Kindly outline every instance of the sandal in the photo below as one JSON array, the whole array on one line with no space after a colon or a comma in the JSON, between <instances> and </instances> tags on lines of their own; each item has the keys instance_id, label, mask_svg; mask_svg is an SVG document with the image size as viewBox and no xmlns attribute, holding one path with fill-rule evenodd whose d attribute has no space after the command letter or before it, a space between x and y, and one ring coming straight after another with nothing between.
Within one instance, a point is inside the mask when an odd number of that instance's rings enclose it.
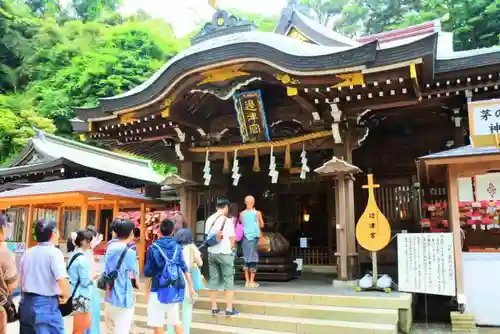
<instances>
[{"instance_id":1,"label":"sandal","mask_svg":"<svg viewBox=\"0 0 500 334\"><path fill-rule=\"evenodd\" d=\"M249 284L250 289L251 288L258 288L260 285L258 283L254 282L255 283Z\"/></svg>"}]
</instances>

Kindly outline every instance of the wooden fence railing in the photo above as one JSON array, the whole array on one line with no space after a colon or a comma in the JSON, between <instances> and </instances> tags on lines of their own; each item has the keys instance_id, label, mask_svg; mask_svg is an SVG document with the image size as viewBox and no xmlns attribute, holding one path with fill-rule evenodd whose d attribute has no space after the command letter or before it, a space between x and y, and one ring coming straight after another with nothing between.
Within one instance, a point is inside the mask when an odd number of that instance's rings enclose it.
<instances>
[{"instance_id":1,"label":"wooden fence railing","mask_svg":"<svg viewBox=\"0 0 500 334\"><path fill-rule=\"evenodd\" d=\"M295 247L291 247L291 253L294 258L302 258L304 265L335 265L335 257L333 251L330 257L327 247L313 247L305 248Z\"/></svg>"}]
</instances>

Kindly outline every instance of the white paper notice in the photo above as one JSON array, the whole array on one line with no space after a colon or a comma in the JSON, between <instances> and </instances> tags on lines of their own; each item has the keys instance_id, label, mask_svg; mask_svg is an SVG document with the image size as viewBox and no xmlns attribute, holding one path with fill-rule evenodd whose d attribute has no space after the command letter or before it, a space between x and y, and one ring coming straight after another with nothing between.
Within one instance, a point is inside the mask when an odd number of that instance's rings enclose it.
<instances>
[{"instance_id":1,"label":"white paper notice","mask_svg":"<svg viewBox=\"0 0 500 334\"><path fill-rule=\"evenodd\" d=\"M455 296L456 292L455 283L455 269L453 243L452 233L405 233L397 235L398 255L398 275L399 279L398 286L400 291L450 296Z\"/></svg>"},{"instance_id":2,"label":"white paper notice","mask_svg":"<svg viewBox=\"0 0 500 334\"><path fill-rule=\"evenodd\" d=\"M300 238L300 247L303 248L307 248L308 246L308 244L307 246L308 242L307 238Z\"/></svg>"}]
</instances>

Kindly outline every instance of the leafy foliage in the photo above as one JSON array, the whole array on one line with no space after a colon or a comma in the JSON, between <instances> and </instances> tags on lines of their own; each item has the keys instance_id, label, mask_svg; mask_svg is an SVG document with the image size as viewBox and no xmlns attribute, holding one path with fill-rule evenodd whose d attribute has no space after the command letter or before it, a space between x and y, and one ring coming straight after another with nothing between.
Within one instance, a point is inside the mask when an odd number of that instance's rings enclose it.
<instances>
[{"instance_id":1,"label":"leafy foliage","mask_svg":"<svg viewBox=\"0 0 500 334\"><path fill-rule=\"evenodd\" d=\"M456 50L462 50L493 46L500 43L500 0L352 0L302 0L301 3L311 7L324 25L332 21L334 30L350 36L373 34L398 28L402 28L436 19L441 19L444 31L454 32L454 45Z\"/></svg>"},{"instance_id":2,"label":"leafy foliage","mask_svg":"<svg viewBox=\"0 0 500 334\"><path fill-rule=\"evenodd\" d=\"M18 151L29 136L34 134L32 127L40 128L52 132L56 131L60 134L67 135L72 131L69 121L74 116L73 107L96 105L98 98L116 95L129 90L143 82L179 51L188 46L188 40L176 38L170 25L161 20L154 20L139 14L132 17L124 18L114 11L119 2L112 0L73 0L74 18L53 5L55 0L42 0L21 2L17 0L4 0L0 5L0 95L0 100L2 148L0 152L0 163ZM13 101L22 101L22 106L13 106Z\"/></svg>"}]
</instances>

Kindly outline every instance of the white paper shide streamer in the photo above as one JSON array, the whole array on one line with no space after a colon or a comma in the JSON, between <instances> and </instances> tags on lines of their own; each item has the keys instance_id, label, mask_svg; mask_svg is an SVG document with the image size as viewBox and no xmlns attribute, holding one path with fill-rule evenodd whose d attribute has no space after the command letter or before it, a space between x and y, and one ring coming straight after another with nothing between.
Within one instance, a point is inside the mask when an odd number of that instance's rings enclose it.
<instances>
[{"instance_id":1,"label":"white paper shide streamer","mask_svg":"<svg viewBox=\"0 0 500 334\"><path fill-rule=\"evenodd\" d=\"M308 160L307 157L307 153L305 149L305 147L303 144L303 149L301 153L301 165L302 163L301 169L300 178L304 180L307 176L307 173L310 172L310 169L307 164Z\"/></svg>"},{"instance_id":2,"label":"white paper shide streamer","mask_svg":"<svg viewBox=\"0 0 500 334\"><path fill-rule=\"evenodd\" d=\"M275 158L273 154L273 148L271 145L270 156L269 175L271 178L271 182L272 184L276 184L278 180L279 174L279 173L276 169L276 163Z\"/></svg>"},{"instance_id":3,"label":"white paper shide streamer","mask_svg":"<svg viewBox=\"0 0 500 334\"><path fill-rule=\"evenodd\" d=\"M207 186L210 184L212 175L211 176L211 171L209 157L209 153L207 150L206 155L205 163L203 171L204 174L203 177L205 181L204 180L204 185Z\"/></svg>"},{"instance_id":4,"label":"white paper shide streamer","mask_svg":"<svg viewBox=\"0 0 500 334\"><path fill-rule=\"evenodd\" d=\"M237 158L237 156L238 150L235 150L234 155L233 161L232 176L233 182L233 186L237 186L241 177L241 175L239 172L239 162Z\"/></svg>"}]
</instances>

